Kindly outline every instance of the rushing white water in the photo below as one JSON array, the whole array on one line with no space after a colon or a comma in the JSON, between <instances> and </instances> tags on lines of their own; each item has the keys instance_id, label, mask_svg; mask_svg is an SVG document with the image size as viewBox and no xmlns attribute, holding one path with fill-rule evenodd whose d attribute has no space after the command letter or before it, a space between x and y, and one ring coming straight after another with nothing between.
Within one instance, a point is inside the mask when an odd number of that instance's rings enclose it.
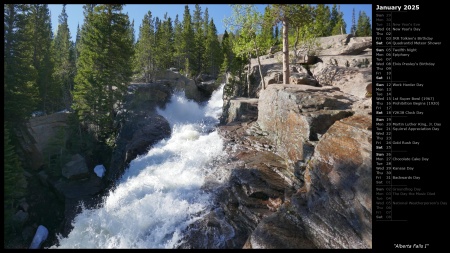
<instances>
[{"instance_id":1,"label":"rushing white water","mask_svg":"<svg viewBox=\"0 0 450 253\"><path fill-rule=\"evenodd\" d=\"M91 210L85 209L75 218L73 224L74 228L66 238L59 237L59 245L51 248L174 248L182 235L181 232L190 224L201 217L208 209L211 204L209 195L200 189L206 175L214 170L212 162L222 154L223 148L223 141L214 129L221 111L223 85L218 91L214 92L207 105L201 106L194 102L187 100L184 95L176 94L164 110L157 111L168 120L172 128L172 135L169 139L160 141L146 154L138 157L131 162L129 167L119 181L117 187L105 198L103 207Z\"/></svg>"}]
</instances>

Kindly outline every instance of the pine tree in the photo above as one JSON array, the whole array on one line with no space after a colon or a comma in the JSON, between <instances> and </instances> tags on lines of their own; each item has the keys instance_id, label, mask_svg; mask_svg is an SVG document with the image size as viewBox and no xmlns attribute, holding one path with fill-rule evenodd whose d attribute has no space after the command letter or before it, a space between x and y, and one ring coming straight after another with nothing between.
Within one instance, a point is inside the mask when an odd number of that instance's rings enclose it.
<instances>
[{"instance_id":1,"label":"pine tree","mask_svg":"<svg viewBox=\"0 0 450 253\"><path fill-rule=\"evenodd\" d=\"M13 199L23 196L26 188L20 186L26 185L26 181L24 177L24 173L22 165L16 152L15 151L15 147L11 142L10 129L5 121L4 123L4 190L4 194L5 202L12 204Z\"/></svg>"},{"instance_id":2,"label":"pine tree","mask_svg":"<svg viewBox=\"0 0 450 253\"><path fill-rule=\"evenodd\" d=\"M227 73L229 71L230 67L230 65L227 54L224 53L223 55L223 59L222 63L220 67L220 73Z\"/></svg>"},{"instance_id":3,"label":"pine tree","mask_svg":"<svg viewBox=\"0 0 450 253\"><path fill-rule=\"evenodd\" d=\"M203 61L202 57L205 50L205 38L203 28L203 23L201 7L197 3L195 6L192 22L193 26L194 40L194 48L193 52L194 58L192 62L191 61L191 66L194 70L193 75L197 75L201 73L204 68L203 67Z\"/></svg>"},{"instance_id":4,"label":"pine tree","mask_svg":"<svg viewBox=\"0 0 450 253\"><path fill-rule=\"evenodd\" d=\"M275 43L277 46L280 42L279 37L279 29L278 25L275 25L275 33L274 37L275 39Z\"/></svg>"},{"instance_id":5,"label":"pine tree","mask_svg":"<svg viewBox=\"0 0 450 253\"><path fill-rule=\"evenodd\" d=\"M29 5L21 4L6 4L4 7L4 121L13 122L21 122L30 117L31 112L36 108L39 93L36 82L37 78L37 74L36 70L33 66L33 47L31 43L31 35L28 28L27 30L28 22Z\"/></svg>"},{"instance_id":6,"label":"pine tree","mask_svg":"<svg viewBox=\"0 0 450 253\"><path fill-rule=\"evenodd\" d=\"M182 38L180 48L181 55L181 59L185 59L183 63L185 72L187 76L191 76L193 72L192 62L195 60L195 56L194 52L195 48L194 33L191 17L188 5L185 5L185 10L183 15L182 30Z\"/></svg>"},{"instance_id":7,"label":"pine tree","mask_svg":"<svg viewBox=\"0 0 450 253\"><path fill-rule=\"evenodd\" d=\"M176 17L174 21L174 51L173 58L174 66L178 69L182 69L183 67L184 62L182 57L184 53L183 50L183 36L182 32L183 32L182 24L180 23L178 15L176 15Z\"/></svg>"},{"instance_id":8,"label":"pine tree","mask_svg":"<svg viewBox=\"0 0 450 253\"><path fill-rule=\"evenodd\" d=\"M155 72L155 60L154 56L155 46L155 29L154 20L150 11L145 15L142 21L139 31L139 35L138 40L136 43L136 51L134 59L134 70L139 76L143 76L145 82L147 83L151 82Z\"/></svg>"},{"instance_id":9,"label":"pine tree","mask_svg":"<svg viewBox=\"0 0 450 253\"><path fill-rule=\"evenodd\" d=\"M356 34L357 26L356 28L355 14L355 10L353 7L352 16L352 23L350 33L354 35Z\"/></svg>"},{"instance_id":10,"label":"pine tree","mask_svg":"<svg viewBox=\"0 0 450 253\"><path fill-rule=\"evenodd\" d=\"M219 74L221 63L222 65L223 57L222 50L219 43L217 34L217 30L214 23L212 18L209 24L208 33L206 38L205 53L205 72L215 77Z\"/></svg>"},{"instance_id":11,"label":"pine tree","mask_svg":"<svg viewBox=\"0 0 450 253\"><path fill-rule=\"evenodd\" d=\"M134 46L135 42L135 36L134 23L134 19L133 19L129 27L129 35L131 40Z\"/></svg>"},{"instance_id":12,"label":"pine tree","mask_svg":"<svg viewBox=\"0 0 450 253\"><path fill-rule=\"evenodd\" d=\"M206 8L204 14L204 16L202 20L203 42L203 50L201 58L202 58L202 65L201 72L204 73L209 73L208 66L207 66L209 61L210 61L208 54L206 51L208 46L207 44L208 44L207 40L209 32L210 26L209 22L210 22L208 10L208 8Z\"/></svg>"},{"instance_id":13,"label":"pine tree","mask_svg":"<svg viewBox=\"0 0 450 253\"><path fill-rule=\"evenodd\" d=\"M132 42L129 33L130 22L127 15L123 14L121 4L104 4L95 6L92 12L88 12L82 38L82 45L79 60L78 72L75 77L74 102L73 107L76 111L79 117L81 122L90 127L101 142L110 136L113 131L114 105L117 101L121 101L131 77Z\"/></svg>"},{"instance_id":14,"label":"pine tree","mask_svg":"<svg viewBox=\"0 0 450 253\"><path fill-rule=\"evenodd\" d=\"M364 11L360 11L359 13L357 26L356 31L356 36L372 36L372 32L370 19Z\"/></svg>"},{"instance_id":15,"label":"pine tree","mask_svg":"<svg viewBox=\"0 0 450 253\"><path fill-rule=\"evenodd\" d=\"M259 37L258 35L259 43L258 43L261 47L261 49L262 53L266 52L269 48L275 44L276 40L275 40L273 31L274 23L273 17L270 12L270 7L266 6L264 13L263 20L262 19L261 33Z\"/></svg>"},{"instance_id":16,"label":"pine tree","mask_svg":"<svg viewBox=\"0 0 450 253\"><path fill-rule=\"evenodd\" d=\"M75 63L77 63L79 58L80 50L81 44L80 46L81 38L81 33L79 24L78 23L77 27L75 43L74 48L75 52L74 57L75 55Z\"/></svg>"},{"instance_id":17,"label":"pine tree","mask_svg":"<svg viewBox=\"0 0 450 253\"><path fill-rule=\"evenodd\" d=\"M225 30L223 35L221 44L222 52L224 58L223 62L221 66L221 72L225 73L229 71L230 71L231 64L233 57L232 45L230 39L230 37L227 31L228 30Z\"/></svg>"},{"instance_id":18,"label":"pine tree","mask_svg":"<svg viewBox=\"0 0 450 253\"><path fill-rule=\"evenodd\" d=\"M329 36L331 33L330 24L330 20L331 16L330 15L330 11L328 6L324 4L318 4L315 11L315 15L314 28L315 32L318 37L322 37Z\"/></svg>"},{"instance_id":19,"label":"pine tree","mask_svg":"<svg viewBox=\"0 0 450 253\"><path fill-rule=\"evenodd\" d=\"M31 4L30 7L27 25L27 29L31 40L30 42L33 48L33 66L36 70L37 75L36 82L39 89L39 107L43 112L52 111L56 108L48 104L57 99L59 94L55 94L52 84L52 79L53 63L51 57L51 51L52 33L49 9L47 4Z\"/></svg>"},{"instance_id":20,"label":"pine tree","mask_svg":"<svg viewBox=\"0 0 450 253\"><path fill-rule=\"evenodd\" d=\"M26 192L26 180L24 176L24 172L18 156L15 151L14 145L10 142L10 133L6 123L4 122L4 182L4 238L5 246L14 231L13 229L14 225L13 215L16 210L16 200L23 196Z\"/></svg>"},{"instance_id":21,"label":"pine tree","mask_svg":"<svg viewBox=\"0 0 450 253\"><path fill-rule=\"evenodd\" d=\"M204 36L206 39L208 32L208 31L210 24L209 25L210 20L209 15L208 8L205 8L205 10L203 20L203 28Z\"/></svg>"},{"instance_id":22,"label":"pine tree","mask_svg":"<svg viewBox=\"0 0 450 253\"><path fill-rule=\"evenodd\" d=\"M158 19L157 24L156 35L155 33L156 41L155 54L156 64L158 67L158 69L166 69L170 68L172 64L173 52L173 30L172 21L170 17L169 18L166 12L164 16L164 20L162 21Z\"/></svg>"},{"instance_id":23,"label":"pine tree","mask_svg":"<svg viewBox=\"0 0 450 253\"><path fill-rule=\"evenodd\" d=\"M73 89L73 80L76 72L75 63L75 59L76 55L74 45L72 44L70 32L68 26L68 18L64 4L62 11L59 17L59 23L57 32L52 44L53 58L55 64L54 67L53 79L57 88L56 90L54 99L56 108L61 109L58 107L64 106L64 108L69 109L71 105L72 101L71 93Z\"/></svg>"},{"instance_id":24,"label":"pine tree","mask_svg":"<svg viewBox=\"0 0 450 253\"><path fill-rule=\"evenodd\" d=\"M335 3L332 8L331 17L331 24L332 28L331 35L335 35L344 34L346 31L346 24L343 17L343 13L339 11L338 6L337 8Z\"/></svg>"}]
</instances>

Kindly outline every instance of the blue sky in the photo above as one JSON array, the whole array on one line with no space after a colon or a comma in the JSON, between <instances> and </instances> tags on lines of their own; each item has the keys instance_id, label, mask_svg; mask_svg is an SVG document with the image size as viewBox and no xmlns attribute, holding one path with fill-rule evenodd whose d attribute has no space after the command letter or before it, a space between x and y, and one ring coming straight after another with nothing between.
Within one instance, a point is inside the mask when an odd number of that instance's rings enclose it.
<instances>
[{"instance_id":1,"label":"blue sky","mask_svg":"<svg viewBox=\"0 0 450 253\"><path fill-rule=\"evenodd\" d=\"M128 13L130 20L134 20L135 25L136 39L138 36L139 27L144 16L149 10L152 12L152 16L163 19L165 13L174 20L177 13L180 21L182 21L185 5L186 4L126 4L123 9L123 13ZM213 19L219 34L224 32L225 28L222 22L225 17L231 16L231 7L227 4L199 4L203 13L206 8L208 8L209 17ZM66 11L68 15L68 22L72 40L75 38L78 23L81 27L84 18L82 4L66 4ZM347 25L347 33L349 33L351 24L352 13L353 7L355 10L355 18L357 23L359 11L365 11L372 22L372 4L340 4L341 11L344 13L344 18ZM55 34L58 24L58 16L60 15L62 8L62 4L49 4L49 8L51 13L52 28ZM259 11L264 12L266 4L256 5ZM195 4L188 4L192 16L195 7Z\"/></svg>"}]
</instances>

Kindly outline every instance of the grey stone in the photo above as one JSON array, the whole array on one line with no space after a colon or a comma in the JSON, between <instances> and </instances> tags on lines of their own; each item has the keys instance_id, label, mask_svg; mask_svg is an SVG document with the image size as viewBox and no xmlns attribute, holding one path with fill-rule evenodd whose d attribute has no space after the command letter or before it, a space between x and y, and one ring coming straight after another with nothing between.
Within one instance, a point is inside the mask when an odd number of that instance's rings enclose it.
<instances>
[{"instance_id":1,"label":"grey stone","mask_svg":"<svg viewBox=\"0 0 450 253\"><path fill-rule=\"evenodd\" d=\"M87 178L89 174L89 172L85 159L81 155L77 154L73 155L71 161L70 161L63 166L62 171L62 175L68 179L74 179Z\"/></svg>"}]
</instances>

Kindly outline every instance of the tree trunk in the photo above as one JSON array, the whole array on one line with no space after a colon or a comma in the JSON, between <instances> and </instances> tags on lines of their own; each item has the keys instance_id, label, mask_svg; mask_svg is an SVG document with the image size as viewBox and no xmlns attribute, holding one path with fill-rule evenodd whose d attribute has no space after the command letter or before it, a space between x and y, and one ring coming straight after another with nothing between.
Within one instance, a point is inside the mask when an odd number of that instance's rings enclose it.
<instances>
[{"instance_id":1,"label":"tree trunk","mask_svg":"<svg viewBox=\"0 0 450 253\"><path fill-rule=\"evenodd\" d=\"M296 31L296 36L295 41L293 47L294 48L295 62L298 63L299 56L298 53L297 47L299 40L299 32L300 28L301 27L297 26Z\"/></svg>"},{"instance_id":2,"label":"tree trunk","mask_svg":"<svg viewBox=\"0 0 450 253\"><path fill-rule=\"evenodd\" d=\"M112 85L108 85L109 101L110 118L110 122L108 126L108 131L112 129L113 129L114 121L114 95Z\"/></svg>"},{"instance_id":3,"label":"tree trunk","mask_svg":"<svg viewBox=\"0 0 450 253\"><path fill-rule=\"evenodd\" d=\"M248 64L249 68L248 66L247 79L247 86L248 94L248 98L250 98L250 75L251 71L250 73L251 69L251 53L249 53L248 56L248 60L249 60Z\"/></svg>"},{"instance_id":4,"label":"tree trunk","mask_svg":"<svg viewBox=\"0 0 450 253\"><path fill-rule=\"evenodd\" d=\"M289 84L289 79L290 75L289 68L289 53L288 34L288 21L285 19L284 18L282 22L283 24L283 80L284 84Z\"/></svg>"},{"instance_id":5,"label":"tree trunk","mask_svg":"<svg viewBox=\"0 0 450 253\"><path fill-rule=\"evenodd\" d=\"M265 88L265 83L262 72L261 67L261 65L259 57L259 53L256 42L256 38L254 41L255 51L256 51L256 55L258 63L258 64L260 75L261 80L262 84L262 88L265 89L266 87Z\"/></svg>"}]
</instances>

